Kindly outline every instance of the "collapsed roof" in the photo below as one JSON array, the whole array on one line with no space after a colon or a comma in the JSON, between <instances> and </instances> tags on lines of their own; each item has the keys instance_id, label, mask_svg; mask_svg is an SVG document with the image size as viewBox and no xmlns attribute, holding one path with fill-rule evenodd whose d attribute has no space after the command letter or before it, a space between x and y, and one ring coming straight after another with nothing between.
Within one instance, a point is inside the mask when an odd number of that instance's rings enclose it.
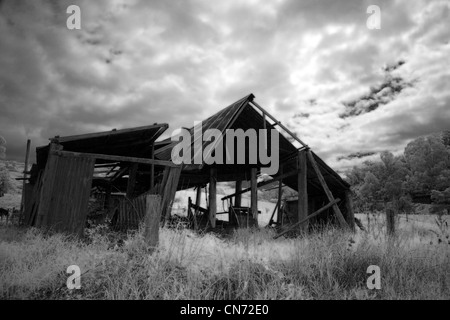
<instances>
[{"instance_id":1,"label":"collapsed roof","mask_svg":"<svg viewBox=\"0 0 450 320\"><path fill-rule=\"evenodd\" d=\"M224 137L227 129L244 129L242 130L255 129L258 133L260 129L276 129L280 122L269 122L264 112L260 112L253 101L256 96L249 94L201 122L203 133L208 129L218 129ZM179 189L184 189L207 184L209 180L209 171L211 166L217 167L217 181L234 181L238 179L249 180L249 170L251 166L235 164L231 165L223 164L208 165L204 161L200 164L194 164L194 158L199 150L195 150L194 144L198 141L199 137L194 135L194 127L190 127L192 152L191 164L184 165L180 178ZM297 170L297 154L303 147L296 147L292 137L287 137L279 133L279 154L280 170L271 177L275 178ZM330 189L349 189L350 185L346 182L318 156L312 153ZM156 144L158 148L155 152L155 158L163 160L171 160L172 150L179 143L169 138ZM308 194L313 195L318 195L323 193L320 183L309 161L307 166L308 174ZM283 179L283 183L297 191L297 175L290 175ZM202 142L202 151L211 141ZM270 135L268 135L267 145L270 146ZM247 142L246 147L246 155L249 151ZM259 163L257 167L264 167Z\"/></svg>"}]
</instances>

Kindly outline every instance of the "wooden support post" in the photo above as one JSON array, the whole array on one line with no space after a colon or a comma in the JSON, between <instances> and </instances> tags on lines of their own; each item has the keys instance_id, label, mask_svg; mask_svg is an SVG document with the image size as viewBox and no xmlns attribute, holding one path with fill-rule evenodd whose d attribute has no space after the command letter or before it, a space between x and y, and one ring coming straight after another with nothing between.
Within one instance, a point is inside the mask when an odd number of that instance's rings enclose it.
<instances>
[{"instance_id":1,"label":"wooden support post","mask_svg":"<svg viewBox=\"0 0 450 320\"><path fill-rule=\"evenodd\" d=\"M131 198L133 194L135 186L136 181L136 177L138 169L138 165L139 164L135 163L131 165L129 171L129 176L128 180L126 196L129 198Z\"/></svg>"},{"instance_id":2,"label":"wooden support post","mask_svg":"<svg viewBox=\"0 0 450 320\"><path fill-rule=\"evenodd\" d=\"M334 198L326 183L326 182L310 150L309 149L306 151L309 160L314 169L319 180L329 201L332 202L334 201ZM339 223L341 227L347 229L348 225L345 220L337 204L334 204L332 207L338 219Z\"/></svg>"},{"instance_id":3,"label":"wooden support post","mask_svg":"<svg viewBox=\"0 0 450 320\"><path fill-rule=\"evenodd\" d=\"M217 172L217 170L215 167L211 167L210 172L209 194L209 216L212 229L213 228L215 228L216 224L216 214L217 210L216 197Z\"/></svg>"},{"instance_id":4,"label":"wooden support post","mask_svg":"<svg viewBox=\"0 0 450 320\"><path fill-rule=\"evenodd\" d=\"M353 203L350 190L346 190L345 193L345 203L347 214L346 219L347 217L347 223L352 231L355 231L355 223L353 207Z\"/></svg>"},{"instance_id":5,"label":"wooden support post","mask_svg":"<svg viewBox=\"0 0 450 320\"><path fill-rule=\"evenodd\" d=\"M112 201L111 197L112 189L112 185L113 184L109 183L106 188L105 193L105 198L104 207L106 210L107 214L109 214L109 212L112 206L111 207Z\"/></svg>"},{"instance_id":6,"label":"wooden support post","mask_svg":"<svg viewBox=\"0 0 450 320\"><path fill-rule=\"evenodd\" d=\"M251 168L251 212L256 225L257 227L258 225L258 208L257 201L258 203L257 194L257 168Z\"/></svg>"},{"instance_id":7,"label":"wooden support post","mask_svg":"<svg viewBox=\"0 0 450 320\"><path fill-rule=\"evenodd\" d=\"M197 230L198 230L197 216L198 216L198 207L200 207L201 203L201 196L202 186L200 185L197 186L196 195L196 201L195 203L197 207L196 208L193 214L194 229Z\"/></svg>"},{"instance_id":8,"label":"wooden support post","mask_svg":"<svg viewBox=\"0 0 450 320\"><path fill-rule=\"evenodd\" d=\"M282 210L281 212L282 196L283 191L282 188L282 178L279 182L278 191L277 212L277 222L280 224L282 224Z\"/></svg>"},{"instance_id":9,"label":"wooden support post","mask_svg":"<svg viewBox=\"0 0 450 320\"><path fill-rule=\"evenodd\" d=\"M26 181L28 169L28 163L30 148L31 141L29 138L27 141L26 152L25 161L24 172L23 178L24 178L23 182L22 193L21 203L20 212L19 223L22 223L23 218L25 209L25 191Z\"/></svg>"},{"instance_id":10,"label":"wooden support post","mask_svg":"<svg viewBox=\"0 0 450 320\"><path fill-rule=\"evenodd\" d=\"M161 197L158 195L148 195L146 198L146 208L145 223L144 238L146 243L148 247L149 253L152 253L157 246L159 241L159 228L161 217L162 210L161 209Z\"/></svg>"},{"instance_id":11,"label":"wooden support post","mask_svg":"<svg viewBox=\"0 0 450 320\"><path fill-rule=\"evenodd\" d=\"M192 202L191 197L188 197L188 201L187 216L189 221L192 221L193 219L193 214L191 210L192 204Z\"/></svg>"},{"instance_id":12,"label":"wooden support post","mask_svg":"<svg viewBox=\"0 0 450 320\"><path fill-rule=\"evenodd\" d=\"M277 217L277 221L279 224L280 220L280 210L282 191L282 180L279 181L278 192L278 197L277 202L274 208L273 212L269 221L268 226L270 226L274 223L275 223L273 219L274 216L276 211L278 212Z\"/></svg>"},{"instance_id":13,"label":"wooden support post","mask_svg":"<svg viewBox=\"0 0 450 320\"><path fill-rule=\"evenodd\" d=\"M196 200L195 204L198 206L202 205L201 204L201 193L202 189L201 185L198 185L196 189ZM196 211L198 211L197 209Z\"/></svg>"},{"instance_id":14,"label":"wooden support post","mask_svg":"<svg viewBox=\"0 0 450 320\"><path fill-rule=\"evenodd\" d=\"M298 154L298 221L302 221L304 219L308 216L308 205L307 182L307 166L306 155L305 151L300 151ZM300 226L300 231L306 231L308 226L306 222Z\"/></svg>"},{"instance_id":15,"label":"wooden support post","mask_svg":"<svg viewBox=\"0 0 450 320\"><path fill-rule=\"evenodd\" d=\"M242 192L241 194L242 188L242 180L238 180L236 181L235 190L235 195L236 193L235 202L235 207L241 207L242 205Z\"/></svg>"},{"instance_id":16,"label":"wooden support post","mask_svg":"<svg viewBox=\"0 0 450 320\"><path fill-rule=\"evenodd\" d=\"M154 166L153 162L150 166L150 188L148 189L152 190L154 187L154 176L155 178L154 171ZM154 143L152 143L151 152L151 159L154 160L154 152L155 154L154 147Z\"/></svg>"},{"instance_id":17,"label":"wooden support post","mask_svg":"<svg viewBox=\"0 0 450 320\"><path fill-rule=\"evenodd\" d=\"M200 185L198 185L196 189L196 200L195 202L196 208L193 214L193 218L194 228L196 230L198 230L198 225L197 221L198 211L199 213L198 207L200 207L201 203L201 196L202 186Z\"/></svg>"}]
</instances>

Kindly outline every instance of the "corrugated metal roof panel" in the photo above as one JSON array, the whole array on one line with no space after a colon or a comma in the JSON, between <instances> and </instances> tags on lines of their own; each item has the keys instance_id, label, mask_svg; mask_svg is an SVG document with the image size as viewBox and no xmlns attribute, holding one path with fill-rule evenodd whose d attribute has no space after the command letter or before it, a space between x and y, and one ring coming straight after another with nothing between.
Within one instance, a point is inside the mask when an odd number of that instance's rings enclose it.
<instances>
[{"instance_id":1,"label":"corrugated metal roof panel","mask_svg":"<svg viewBox=\"0 0 450 320\"><path fill-rule=\"evenodd\" d=\"M254 96L253 94L249 94L249 95L239 100L206 119L207 120L202 121L202 132L212 128L217 129L223 132L232 125L239 113L249 102L253 100ZM173 148L178 142L170 142L170 143L162 147L155 151L155 156L157 159L171 161L171 153ZM194 149L194 127L190 127L189 129L191 136L192 146L193 151ZM201 165L192 165L187 167L184 169L189 169L191 167L196 168L201 168ZM204 149L207 144L202 142L202 148ZM194 159L195 155L193 155L192 160Z\"/></svg>"},{"instance_id":2,"label":"corrugated metal roof panel","mask_svg":"<svg viewBox=\"0 0 450 320\"><path fill-rule=\"evenodd\" d=\"M154 125L131 128L101 132L61 137L56 138L63 147L65 151L81 152L136 157L147 158L151 158L151 148L156 139L168 128L168 124L154 124ZM45 164L48 154L49 146L36 148L38 164L42 168Z\"/></svg>"}]
</instances>

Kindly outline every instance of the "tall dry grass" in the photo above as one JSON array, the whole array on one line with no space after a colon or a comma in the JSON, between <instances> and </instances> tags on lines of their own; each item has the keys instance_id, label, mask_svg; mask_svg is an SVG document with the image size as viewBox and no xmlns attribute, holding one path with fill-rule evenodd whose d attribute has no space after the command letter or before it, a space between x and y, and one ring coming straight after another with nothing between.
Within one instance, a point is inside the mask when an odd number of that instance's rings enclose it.
<instances>
[{"instance_id":1,"label":"tall dry grass","mask_svg":"<svg viewBox=\"0 0 450 320\"><path fill-rule=\"evenodd\" d=\"M450 299L450 245L444 243L432 245L415 241L418 231L413 228L407 233L400 232L398 237L387 239L383 233L383 226L379 225L380 230L369 233L348 234L337 229L329 228L302 238L272 240L273 230L238 230L228 239L221 239L211 234L200 236L188 230L161 229L159 248L153 254L149 253L140 232L129 233L126 237L112 233L100 227L87 233L87 237L82 241L62 235L45 236L36 229L25 230L12 226L0 227L0 299ZM66 288L67 267L74 264L81 268L81 289L70 290ZM369 290L365 284L369 276L366 272L369 265L378 265L381 270L381 290Z\"/></svg>"}]
</instances>

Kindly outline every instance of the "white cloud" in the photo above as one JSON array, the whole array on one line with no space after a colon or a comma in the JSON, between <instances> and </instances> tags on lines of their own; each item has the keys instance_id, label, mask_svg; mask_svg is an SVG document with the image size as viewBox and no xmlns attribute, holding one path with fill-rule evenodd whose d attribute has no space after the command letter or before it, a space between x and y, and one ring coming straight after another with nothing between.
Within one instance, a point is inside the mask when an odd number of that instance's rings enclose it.
<instances>
[{"instance_id":1,"label":"white cloud","mask_svg":"<svg viewBox=\"0 0 450 320\"><path fill-rule=\"evenodd\" d=\"M206 1L56 1L32 0L19 2L9 0L0 3L0 27L4 31L0 40L2 51L0 58L0 134L8 140L8 156L17 157L23 154L22 146L28 136L38 145L46 143L51 136L141 125L157 122L170 123L170 131L182 126L191 126L195 120L203 119L251 92L255 94L257 101L282 121L298 131L301 138L336 168L344 168L360 160L337 161L337 157L360 151L400 150L405 143L421 134L444 129L449 120L450 83L449 4L445 1L376 1L262 1L243 2L239 1L212 2ZM346 119L338 117L345 110L341 102L359 97L383 81L383 66L395 63L402 58L407 62L395 73L409 80L417 80L415 87L406 89L392 101L367 114ZM68 31L65 25L68 4L78 4L82 10L82 31ZM382 30L366 29L366 8L370 3L381 6ZM301 113L308 113L309 117L293 117Z\"/></svg>"}]
</instances>

